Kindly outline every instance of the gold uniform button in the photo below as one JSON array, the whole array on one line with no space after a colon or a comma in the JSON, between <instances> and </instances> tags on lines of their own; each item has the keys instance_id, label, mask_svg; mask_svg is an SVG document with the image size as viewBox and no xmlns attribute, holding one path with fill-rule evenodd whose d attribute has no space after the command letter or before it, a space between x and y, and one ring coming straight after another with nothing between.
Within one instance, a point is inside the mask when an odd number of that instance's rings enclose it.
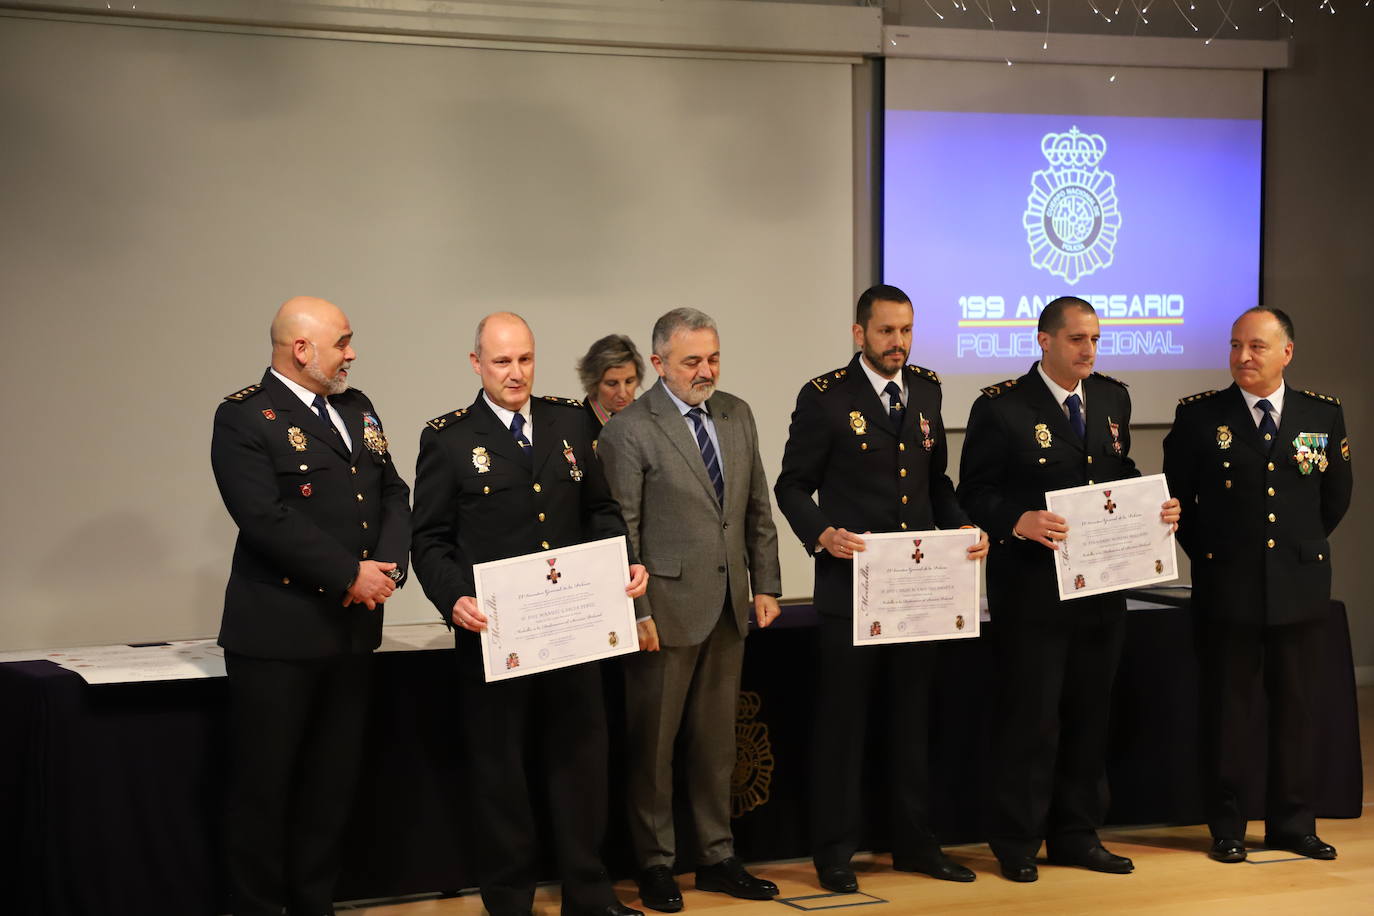
<instances>
[{"instance_id":1,"label":"gold uniform button","mask_svg":"<svg viewBox=\"0 0 1374 916\"><path fill-rule=\"evenodd\" d=\"M1232 488L1232 481L1228 479L1224 481L1224 484L1225 488Z\"/></svg>"},{"instance_id":2,"label":"gold uniform button","mask_svg":"<svg viewBox=\"0 0 1374 916\"><path fill-rule=\"evenodd\" d=\"M303 471L307 471L308 469L308 465L304 464L300 464L302 465L299 465L299 470Z\"/></svg>"},{"instance_id":3,"label":"gold uniform button","mask_svg":"<svg viewBox=\"0 0 1374 916\"><path fill-rule=\"evenodd\" d=\"M1275 495L1275 490L1272 486L1267 489L1267 495L1271 497Z\"/></svg>"},{"instance_id":4,"label":"gold uniform button","mask_svg":"<svg viewBox=\"0 0 1374 916\"><path fill-rule=\"evenodd\" d=\"M862 444L861 442L861 450L867 450L868 446L867 442L863 442Z\"/></svg>"},{"instance_id":5,"label":"gold uniform button","mask_svg":"<svg viewBox=\"0 0 1374 916\"><path fill-rule=\"evenodd\" d=\"M290 581L289 577L283 577L282 582L283 585L290 585Z\"/></svg>"},{"instance_id":6,"label":"gold uniform button","mask_svg":"<svg viewBox=\"0 0 1374 916\"><path fill-rule=\"evenodd\" d=\"M1272 434L1268 433L1267 432L1264 436L1264 440L1267 442L1272 440Z\"/></svg>"},{"instance_id":7,"label":"gold uniform button","mask_svg":"<svg viewBox=\"0 0 1374 916\"><path fill-rule=\"evenodd\" d=\"M899 450L901 451L905 451L906 447L904 442L900 442L902 443L899 443Z\"/></svg>"},{"instance_id":8,"label":"gold uniform button","mask_svg":"<svg viewBox=\"0 0 1374 916\"><path fill-rule=\"evenodd\" d=\"M549 549L549 542L545 541L541 541L541 549Z\"/></svg>"},{"instance_id":9,"label":"gold uniform button","mask_svg":"<svg viewBox=\"0 0 1374 916\"><path fill-rule=\"evenodd\" d=\"M1093 461L1093 456L1089 455L1088 457L1087 455L1087 463L1092 465Z\"/></svg>"},{"instance_id":10,"label":"gold uniform button","mask_svg":"<svg viewBox=\"0 0 1374 916\"><path fill-rule=\"evenodd\" d=\"M1209 552L1205 554L1206 558L1210 560L1211 559L1213 558L1213 554Z\"/></svg>"},{"instance_id":11,"label":"gold uniform button","mask_svg":"<svg viewBox=\"0 0 1374 916\"><path fill-rule=\"evenodd\" d=\"M350 468L351 474L356 475L357 473L357 468L358 467L354 466Z\"/></svg>"},{"instance_id":12,"label":"gold uniform button","mask_svg":"<svg viewBox=\"0 0 1374 916\"><path fill-rule=\"evenodd\" d=\"M490 493L490 487L488 486L484 486L482 491L484 495L486 495Z\"/></svg>"},{"instance_id":13,"label":"gold uniform button","mask_svg":"<svg viewBox=\"0 0 1374 916\"><path fill-rule=\"evenodd\" d=\"M902 530L906 530L908 526L906 522L902 522L901 521L900 526Z\"/></svg>"},{"instance_id":14,"label":"gold uniform button","mask_svg":"<svg viewBox=\"0 0 1374 916\"><path fill-rule=\"evenodd\" d=\"M546 517L544 513L540 512L537 517L539 522L544 522Z\"/></svg>"},{"instance_id":15,"label":"gold uniform button","mask_svg":"<svg viewBox=\"0 0 1374 916\"><path fill-rule=\"evenodd\" d=\"M361 523L362 528L366 530L368 527L368 522L364 520Z\"/></svg>"},{"instance_id":16,"label":"gold uniform button","mask_svg":"<svg viewBox=\"0 0 1374 916\"><path fill-rule=\"evenodd\" d=\"M1272 461L1267 464L1267 470L1272 471L1276 468Z\"/></svg>"},{"instance_id":17,"label":"gold uniform button","mask_svg":"<svg viewBox=\"0 0 1374 916\"><path fill-rule=\"evenodd\" d=\"M907 495L903 495L901 499L902 504L907 504L909 500L909 498Z\"/></svg>"},{"instance_id":18,"label":"gold uniform button","mask_svg":"<svg viewBox=\"0 0 1374 916\"><path fill-rule=\"evenodd\" d=\"M325 589L322 587L317 588L318 593L323 594L325 593Z\"/></svg>"},{"instance_id":19,"label":"gold uniform button","mask_svg":"<svg viewBox=\"0 0 1374 916\"><path fill-rule=\"evenodd\" d=\"M907 469L901 468L899 471L899 476L903 478L907 476Z\"/></svg>"},{"instance_id":20,"label":"gold uniform button","mask_svg":"<svg viewBox=\"0 0 1374 916\"><path fill-rule=\"evenodd\" d=\"M1038 463L1042 465L1046 463L1046 458L1042 457L1038 459Z\"/></svg>"},{"instance_id":21,"label":"gold uniform button","mask_svg":"<svg viewBox=\"0 0 1374 916\"><path fill-rule=\"evenodd\" d=\"M1275 545L1275 540L1271 538L1267 540L1267 547L1272 549Z\"/></svg>"},{"instance_id":22,"label":"gold uniform button","mask_svg":"<svg viewBox=\"0 0 1374 916\"><path fill-rule=\"evenodd\" d=\"M1324 555L1319 553L1317 556L1318 561L1320 561L1324 560Z\"/></svg>"},{"instance_id":23,"label":"gold uniform button","mask_svg":"<svg viewBox=\"0 0 1374 916\"><path fill-rule=\"evenodd\" d=\"M1276 521L1276 517L1274 513L1270 513L1268 516L1268 521L1272 523Z\"/></svg>"},{"instance_id":24,"label":"gold uniform button","mask_svg":"<svg viewBox=\"0 0 1374 916\"><path fill-rule=\"evenodd\" d=\"M1089 478L1088 483L1090 485L1092 485L1096 482L1094 480L1090 479Z\"/></svg>"},{"instance_id":25,"label":"gold uniform button","mask_svg":"<svg viewBox=\"0 0 1374 916\"><path fill-rule=\"evenodd\" d=\"M542 488L539 482L534 483L532 488L534 492L541 492Z\"/></svg>"},{"instance_id":26,"label":"gold uniform button","mask_svg":"<svg viewBox=\"0 0 1374 916\"><path fill-rule=\"evenodd\" d=\"M1229 461L1223 461L1222 464L1223 468L1228 468L1231 466Z\"/></svg>"},{"instance_id":27,"label":"gold uniform button","mask_svg":"<svg viewBox=\"0 0 1374 916\"><path fill-rule=\"evenodd\" d=\"M361 553L362 559L367 559L369 556L369 552L367 549L363 549Z\"/></svg>"},{"instance_id":28,"label":"gold uniform button","mask_svg":"<svg viewBox=\"0 0 1374 916\"><path fill-rule=\"evenodd\" d=\"M364 497L362 493L357 493L356 496L357 501L360 502L364 501Z\"/></svg>"}]
</instances>

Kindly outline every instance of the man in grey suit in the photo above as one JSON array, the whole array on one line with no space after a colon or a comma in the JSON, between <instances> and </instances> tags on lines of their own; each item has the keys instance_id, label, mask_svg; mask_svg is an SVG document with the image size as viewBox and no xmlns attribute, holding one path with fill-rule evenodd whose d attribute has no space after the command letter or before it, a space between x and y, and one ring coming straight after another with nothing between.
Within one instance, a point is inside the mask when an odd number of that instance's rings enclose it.
<instances>
[{"instance_id":1,"label":"man in grey suit","mask_svg":"<svg viewBox=\"0 0 1374 916\"><path fill-rule=\"evenodd\" d=\"M660 317L653 330L651 361L660 378L656 385L604 426L597 451L627 525L632 546L651 574L647 593L637 601L641 652L625 658L631 837L640 868L639 885L644 906L666 913L682 909L683 899L672 873L676 857L672 799L674 746L679 732L686 733L683 765L698 839L696 888L748 899L769 899L779 892L774 883L751 876L734 853L730 822L730 783L735 760L735 724L739 680L751 606L760 627L767 627L779 614L780 575L776 534L753 414L745 401L715 389L719 374L719 336L713 319L696 309L678 308Z\"/></svg>"}]
</instances>

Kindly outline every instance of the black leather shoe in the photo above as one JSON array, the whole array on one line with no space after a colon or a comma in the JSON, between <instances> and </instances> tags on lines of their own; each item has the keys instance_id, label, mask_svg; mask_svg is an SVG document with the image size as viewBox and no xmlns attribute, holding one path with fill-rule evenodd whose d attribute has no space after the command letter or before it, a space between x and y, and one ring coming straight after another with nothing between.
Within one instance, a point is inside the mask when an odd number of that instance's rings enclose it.
<instances>
[{"instance_id":1,"label":"black leather shoe","mask_svg":"<svg viewBox=\"0 0 1374 916\"><path fill-rule=\"evenodd\" d=\"M1115 855L1099 845L1074 855L1062 856L1050 855L1049 860L1051 864L1067 866L1081 867L1094 871L1113 874L1130 874L1133 870L1133 862L1128 858Z\"/></svg>"},{"instance_id":2,"label":"black leather shoe","mask_svg":"<svg viewBox=\"0 0 1374 916\"><path fill-rule=\"evenodd\" d=\"M1016 857L1014 858L998 859L1003 877L1011 881L1021 883L1030 883L1038 880L1038 870L1033 857Z\"/></svg>"},{"instance_id":3,"label":"black leather shoe","mask_svg":"<svg viewBox=\"0 0 1374 916\"><path fill-rule=\"evenodd\" d=\"M712 865L698 868L696 872L696 889L705 891L725 893L738 898L756 900L770 900L778 894L778 888L773 882L757 878L748 872L739 858L732 856Z\"/></svg>"},{"instance_id":4,"label":"black leather shoe","mask_svg":"<svg viewBox=\"0 0 1374 916\"><path fill-rule=\"evenodd\" d=\"M680 911L683 907L683 899L678 885L669 867L665 865L654 865L641 872L637 879L641 900L644 906L659 912L672 913Z\"/></svg>"},{"instance_id":5,"label":"black leather shoe","mask_svg":"<svg viewBox=\"0 0 1374 916\"><path fill-rule=\"evenodd\" d=\"M856 876L852 868L845 866L817 866L817 872L818 880L822 888L838 894L857 893L859 888Z\"/></svg>"},{"instance_id":6,"label":"black leather shoe","mask_svg":"<svg viewBox=\"0 0 1374 916\"><path fill-rule=\"evenodd\" d=\"M572 911L578 916L645 916L641 911L617 902L601 907L593 907ZM569 912L565 910L561 916L570 916Z\"/></svg>"},{"instance_id":7,"label":"black leather shoe","mask_svg":"<svg viewBox=\"0 0 1374 916\"><path fill-rule=\"evenodd\" d=\"M1289 836L1275 836L1265 835L1265 846L1271 849L1277 849L1289 851L1311 858L1325 860L1334 860L1337 856L1337 852L1334 847L1324 842L1315 835Z\"/></svg>"},{"instance_id":8,"label":"black leather shoe","mask_svg":"<svg viewBox=\"0 0 1374 916\"><path fill-rule=\"evenodd\" d=\"M1244 845L1240 840L1229 838L1215 838L1207 855L1214 860L1225 863L1235 863L1244 861L1247 855Z\"/></svg>"},{"instance_id":9,"label":"black leather shoe","mask_svg":"<svg viewBox=\"0 0 1374 916\"><path fill-rule=\"evenodd\" d=\"M976 878L975 873L966 867L951 860L940 851L931 854L908 859L894 859L893 866L895 871L923 873L938 879L959 882L973 882Z\"/></svg>"}]
</instances>

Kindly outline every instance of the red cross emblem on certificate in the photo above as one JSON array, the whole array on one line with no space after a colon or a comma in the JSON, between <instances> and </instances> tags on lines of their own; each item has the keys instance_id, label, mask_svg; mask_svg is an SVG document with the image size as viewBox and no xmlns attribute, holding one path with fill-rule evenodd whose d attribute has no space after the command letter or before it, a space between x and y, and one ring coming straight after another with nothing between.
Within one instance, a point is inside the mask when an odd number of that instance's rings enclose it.
<instances>
[{"instance_id":1,"label":"red cross emblem on certificate","mask_svg":"<svg viewBox=\"0 0 1374 916\"><path fill-rule=\"evenodd\" d=\"M556 558L552 558L547 561L550 567L550 571L546 578L549 581L555 585L561 577L561 573L553 566L556 562Z\"/></svg>"}]
</instances>

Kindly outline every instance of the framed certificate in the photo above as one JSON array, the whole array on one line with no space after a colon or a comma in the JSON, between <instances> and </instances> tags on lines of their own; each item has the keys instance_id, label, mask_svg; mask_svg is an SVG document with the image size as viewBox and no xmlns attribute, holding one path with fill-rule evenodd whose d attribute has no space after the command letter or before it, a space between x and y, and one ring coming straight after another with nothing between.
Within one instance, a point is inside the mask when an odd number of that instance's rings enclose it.
<instances>
[{"instance_id":1,"label":"framed certificate","mask_svg":"<svg viewBox=\"0 0 1374 916\"><path fill-rule=\"evenodd\" d=\"M978 543L981 533L977 528L964 529L864 534L865 549L853 555L853 645L866 645L978 637L980 630L981 561L969 560L967 549Z\"/></svg>"},{"instance_id":2,"label":"framed certificate","mask_svg":"<svg viewBox=\"0 0 1374 916\"><path fill-rule=\"evenodd\" d=\"M485 679L489 682L519 677L639 651L634 601L624 592L629 580L626 541L623 536L474 565L476 600L489 623L480 633Z\"/></svg>"},{"instance_id":3,"label":"framed certificate","mask_svg":"<svg viewBox=\"0 0 1374 916\"><path fill-rule=\"evenodd\" d=\"M1068 535L1053 552L1060 600L1065 600L1167 582L1177 578L1177 553L1174 532L1160 518L1161 505L1169 499L1166 478L1160 474L1046 492L1047 509L1067 519Z\"/></svg>"}]
</instances>

